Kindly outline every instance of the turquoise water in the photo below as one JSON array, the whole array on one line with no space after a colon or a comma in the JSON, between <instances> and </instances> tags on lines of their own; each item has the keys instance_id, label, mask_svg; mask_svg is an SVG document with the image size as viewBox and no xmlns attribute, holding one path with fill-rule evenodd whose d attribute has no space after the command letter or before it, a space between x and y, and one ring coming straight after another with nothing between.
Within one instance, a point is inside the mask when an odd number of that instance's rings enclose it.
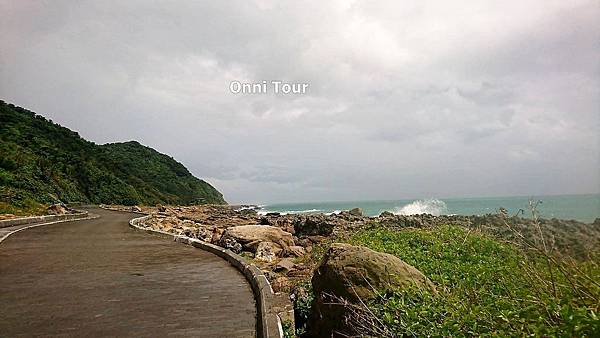
<instances>
[{"instance_id":1,"label":"turquoise water","mask_svg":"<svg viewBox=\"0 0 600 338\"><path fill-rule=\"evenodd\" d=\"M262 206L262 212L303 213L319 212L328 213L337 212L357 207L362 208L366 215L375 216L384 211L388 211L399 214L413 214L428 213L436 215L447 215L451 214L466 215L478 215L495 212L502 207L508 210L510 215L516 214L521 209L525 210L525 216L530 215L528 204L530 197L519 197L463 198L435 199L425 199L417 200L413 199L386 201L361 201L294 203L273 204ZM548 218L573 219L585 222L593 222L595 218L600 218L600 194L588 194L586 195L535 196L532 199L543 201L538 207L539 217Z\"/></svg>"}]
</instances>

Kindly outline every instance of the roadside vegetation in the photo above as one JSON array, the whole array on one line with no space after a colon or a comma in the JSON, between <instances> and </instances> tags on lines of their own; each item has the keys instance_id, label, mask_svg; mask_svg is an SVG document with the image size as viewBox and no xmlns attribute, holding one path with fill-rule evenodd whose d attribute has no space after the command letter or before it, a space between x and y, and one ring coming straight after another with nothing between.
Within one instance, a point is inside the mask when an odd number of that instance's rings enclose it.
<instances>
[{"instance_id":1,"label":"roadside vegetation","mask_svg":"<svg viewBox=\"0 0 600 338\"><path fill-rule=\"evenodd\" d=\"M419 269L437 285L439 294L433 295L424 291L407 290L379 295L357 319L369 323L375 323L381 326L377 332L386 332L393 336L454 336L458 335L485 336L598 336L600 328L598 315L600 288L600 269L596 261L556 260L549 264L545 256L536 252L525 252L514 244L504 243L488 235L453 226L444 226L431 229L408 229L404 231L393 231L382 229L373 229L360 232L349 240L352 244L366 246L375 250L392 254ZM368 333L370 327L361 327L363 333Z\"/></svg>"},{"instance_id":2,"label":"roadside vegetation","mask_svg":"<svg viewBox=\"0 0 600 338\"><path fill-rule=\"evenodd\" d=\"M479 228L469 228L451 225L401 229L382 225L375 222L368 227L336 240L394 255L421 271L436 285L437 294L419 289L388 291L374 290L376 297L361 304L349 304L354 330L365 336L390 337L413 336L525 336L600 337L600 272L598 247L575 259L563 253L569 249L548 245L549 239L539 226L527 230L527 236L507 225L507 230L513 233L509 239ZM304 335L314 295L295 297L297 335ZM331 241L326 241L305 258L308 264L316 265ZM310 285L299 283L297 288L306 293L311 291Z\"/></svg>"},{"instance_id":3,"label":"roadside vegetation","mask_svg":"<svg viewBox=\"0 0 600 338\"><path fill-rule=\"evenodd\" d=\"M31 199L23 200L17 205L10 203L4 202L0 202L0 215L5 214L9 214L17 216L40 215L45 214L47 210L47 205L43 204Z\"/></svg>"}]
</instances>

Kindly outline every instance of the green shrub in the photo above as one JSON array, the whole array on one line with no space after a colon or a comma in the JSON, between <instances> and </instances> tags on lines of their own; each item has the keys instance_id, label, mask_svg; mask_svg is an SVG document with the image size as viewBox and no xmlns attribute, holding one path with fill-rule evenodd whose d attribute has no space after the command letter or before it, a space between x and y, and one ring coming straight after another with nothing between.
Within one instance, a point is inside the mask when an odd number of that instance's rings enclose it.
<instances>
[{"instance_id":1,"label":"green shrub","mask_svg":"<svg viewBox=\"0 0 600 338\"><path fill-rule=\"evenodd\" d=\"M549 270L545 260L539 256L528 256L514 245L503 243L486 235L452 226L444 226L430 229L409 229L402 231L394 231L375 228L358 233L349 240L352 244L363 245L375 250L392 254L419 269L437 285L439 295L433 295L422 291L406 290L381 295L369 304L371 311L382 325L395 336L593 336L599 335L598 304L599 289L596 281L600 280L600 270L595 262L570 262L589 275L578 280L586 285L585 289L592 295L582 295L560 271ZM550 292L548 286L552 278L557 292Z\"/></svg>"},{"instance_id":2,"label":"green shrub","mask_svg":"<svg viewBox=\"0 0 600 338\"><path fill-rule=\"evenodd\" d=\"M295 317L296 331L297 336L303 336L306 332L308 322L310 317L313 304L314 300L314 293L310 281L305 281L295 286L295 291L293 295L294 317Z\"/></svg>"}]
</instances>

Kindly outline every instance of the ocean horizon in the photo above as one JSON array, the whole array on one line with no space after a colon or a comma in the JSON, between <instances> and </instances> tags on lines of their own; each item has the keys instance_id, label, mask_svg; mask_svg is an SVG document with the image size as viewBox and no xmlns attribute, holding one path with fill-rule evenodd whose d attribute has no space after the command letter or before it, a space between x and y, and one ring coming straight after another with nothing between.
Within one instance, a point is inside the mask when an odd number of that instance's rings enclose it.
<instances>
[{"instance_id":1,"label":"ocean horizon","mask_svg":"<svg viewBox=\"0 0 600 338\"><path fill-rule=\"evenodd\" d=\"M259 213L277 212L286 214L321 213L336 213L358 207L362 209L364 214L368 216L376 216L386 211L401 215L412 215L425 213L435 215L479 215L496 213L502 208L507 209L510 216L518 214L525 217L532 217L529 208L529 199L541 201L537 208L539 218L555 218L569 220L575 220L590 223L600 216L600 194L580 194L576 195L515 196L493 197L444 198L401 199L395 200L334 201L286 203L277 203L260 205Z\"/></svg>"}]
</instances>

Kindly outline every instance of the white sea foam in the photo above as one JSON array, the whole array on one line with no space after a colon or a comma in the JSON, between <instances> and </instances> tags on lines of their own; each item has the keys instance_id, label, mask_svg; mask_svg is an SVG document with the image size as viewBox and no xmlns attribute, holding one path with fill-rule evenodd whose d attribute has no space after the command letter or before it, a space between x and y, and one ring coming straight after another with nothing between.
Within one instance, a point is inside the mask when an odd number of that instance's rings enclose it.
<instances>
[{"instance_id":1,"label":"white sea foam","mask_svg":"<svg viewBox=\"0 0 600 338\"><path fill-rule=\"evenodd\" d=\"M257 211L257 214L265 216L268 213L278 213L282 215L292 214L296 214L313 213L321 212L321 210L319 209L298 210L288 210L282 211L264 210L265 209Z\"/></svg>"},{"instance_id":2,"label":"white sea foam","mask_svg":"<svg viewBox=\"0 0 600 338\"><path fill-rule=\"evenodd\" d=\"M393 213L399 215L406 215L427 214L431 214L437 216L447 213L447 208L446 204L442 201L437 199L427 199L423 200L417 200L410 203L401 207L394 209Z\"/></svg>"},{"instance_id":3,"label":"white sea foam","mask_svg":"<svg viewBox=\"0 0 600 338\"><path fill-rule=\"evenodd\" d=\"M285 211L283 212L293 214L306 213L314 213L322 211L319 209L309 209L307 210L296 210Z\"/></svg>"}]
</instances>

